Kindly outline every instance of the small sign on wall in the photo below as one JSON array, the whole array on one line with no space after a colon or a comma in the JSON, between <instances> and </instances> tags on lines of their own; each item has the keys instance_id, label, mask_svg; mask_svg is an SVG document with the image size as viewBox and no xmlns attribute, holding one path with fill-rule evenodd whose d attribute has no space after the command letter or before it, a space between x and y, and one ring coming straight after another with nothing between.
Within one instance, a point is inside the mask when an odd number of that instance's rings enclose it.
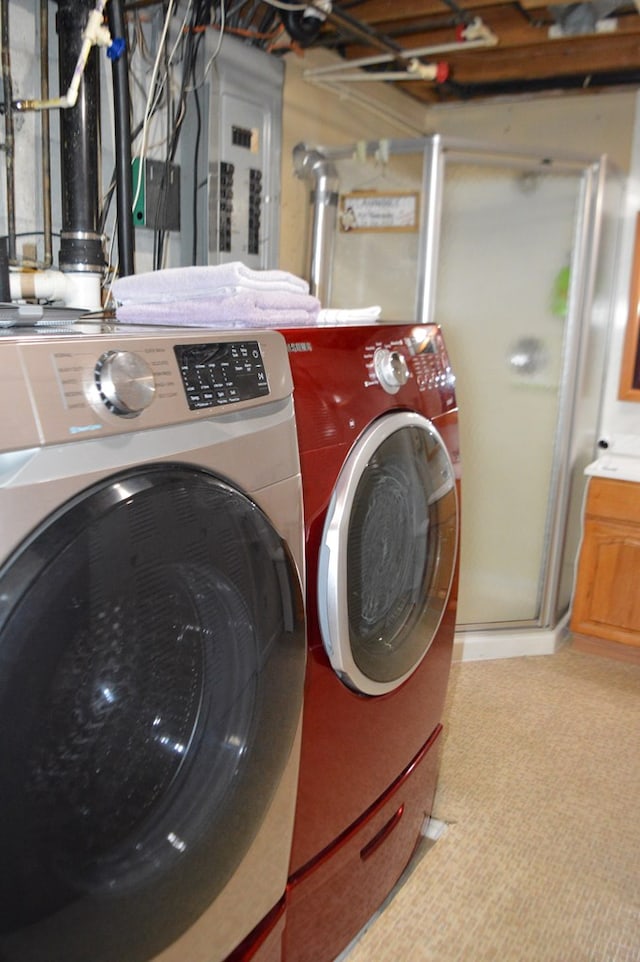
<instances>
[{"instance_id":1,"label":"small sign on wall","mask_svg":"<svg viewBox=\"0 0 640 962\"><path fill-rule=\"evenodd\" d=\"M404 232L417 231L419 215L418 192L402 192L358 191L340 196L339 224L341 232L385 231Z\"/></svg>"}]
</instances>

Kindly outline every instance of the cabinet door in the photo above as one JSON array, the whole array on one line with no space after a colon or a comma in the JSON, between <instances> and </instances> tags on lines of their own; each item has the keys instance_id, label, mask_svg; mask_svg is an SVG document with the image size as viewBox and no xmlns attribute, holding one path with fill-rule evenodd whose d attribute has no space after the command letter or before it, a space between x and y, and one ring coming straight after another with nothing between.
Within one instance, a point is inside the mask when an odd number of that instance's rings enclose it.
<instances>
[{"instance_id":1,"label":"cabinet door","mask_svg":"<svg viewBox=\"0 0 640 962\"><path fill-rule=\"evenodd\" d=\"M640 592L638 588L640 581L640 526L586 519L571 625L573 631L640 647Z\"/></svg>"}]
</instances>

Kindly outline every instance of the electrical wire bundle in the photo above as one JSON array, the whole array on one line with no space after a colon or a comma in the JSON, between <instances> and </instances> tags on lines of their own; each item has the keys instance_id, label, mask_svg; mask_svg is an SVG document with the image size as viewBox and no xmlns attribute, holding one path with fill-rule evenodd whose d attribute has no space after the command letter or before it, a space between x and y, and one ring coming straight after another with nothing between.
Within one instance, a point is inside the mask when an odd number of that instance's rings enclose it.
<instances>
[{"instance_id":1,"label":"electrical wire bundle","mask_svg":"<svg viewBox=\"0 0 640 962\"><path fill-rule=\"evenodd\" d=\"M132 211L136 208L142 186L142 173L146 159L152 158L163 166L156 194L156 207L149 217L150 226L162 223L161 213L167 202L171 168L174 164L187 109L196 111L196 157L201 129L199 87L208 74L220 49L224 34L234 35L248 45L278 55L292 49L292 34L296 33L294 18L300 18L310 7L301 3L288 3L283 0L241 0L235 3L209 0L168 0L157 6L144 0L135 0L123 8L126 26L129 78L131 97L131 155L137 159L138 181L133 183ZM200 79L196 75L198 53L207 29L218 31L219 39ZM154 226L153 267L157 270L166 266L168 230ZM105 234L116 183L115 174L103 200L100 213L100 229ZM111 284L120 271L110 255L107 283ZM197 223L198 212L194 195L193 224ZM195 264L195 228L192 257ZM116 223L111 232L113 249Z\"/></svg>"}]
</instances>

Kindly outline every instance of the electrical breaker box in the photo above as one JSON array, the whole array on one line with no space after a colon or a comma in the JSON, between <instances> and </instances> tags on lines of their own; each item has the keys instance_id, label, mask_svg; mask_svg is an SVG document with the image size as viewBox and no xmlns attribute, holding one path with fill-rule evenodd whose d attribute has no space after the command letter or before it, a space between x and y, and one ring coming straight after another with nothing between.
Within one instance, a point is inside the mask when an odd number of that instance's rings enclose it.
<instances>
[{"instance_id":1,"label":"electrical breaker box","mask_svg":"<svg viewBox=\"0 0 640 962\"><path fill-rule=\"evenodd\" d=\"M239 260L256 269L274 268L278 264L281 147L282 135L282 98L284 65L277 57L228 36L224 36L218 55L213 57L219 36L208 30L199 53L198 73L200 80L190 97L182 137L181 172L182 264L213 264Z\"/></svg>"}]
</instances>

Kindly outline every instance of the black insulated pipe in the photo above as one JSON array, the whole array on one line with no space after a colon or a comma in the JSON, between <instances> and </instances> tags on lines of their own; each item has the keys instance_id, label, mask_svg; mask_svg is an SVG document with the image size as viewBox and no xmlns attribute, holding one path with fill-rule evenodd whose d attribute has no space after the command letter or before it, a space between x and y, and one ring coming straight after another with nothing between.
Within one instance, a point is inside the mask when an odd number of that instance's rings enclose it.
<instances>
[{"instance_id":1,"label":"black insulated pipe","mask_svg":"<svg viewBox=\"0 0 640 962\"><path fill-rule=\"evenodd\" d=\"M478 82L458 82L453 78L449 78L436 88L440 94L440 102L448 102L452 97L461 101L507 95L514 95L538 93L553 91L575 90L594 91L629 85L636 86L640 84L640 70L633 68L626 70L595 72L590 74L564 75L536 78Z\"/></svg>"},{"instance_id":2,"label":"black insulated pipe","mask_svg":"<svg viewBox=\"0 0 640 962\"><path fill-rule=\"evenodd\" d=\"M129 86L128 56L126 42L122 54L114 60L112 68L114 99L115 127L114 133L116 156L116 185L119 267L120 276L130 275L134 273L134 259L135 243L132 217L133 195L131 167L130 91ZM111 0L107 5L108 23L112 39L120 38L127 39L122 4L121 0Z\"/></svg>"},{"instance_id":3,"label":"black insulated pipe","mask_svg":"<svg viewBox=\"0 0 640 962\"><path fill-rule=\"evenodd\" d=\"M0 238L0 302L7 303L11 301L9 266L9 258L8 239L5 235Z\"/></svg>"},{"instance_id":4,"label":"black insulated pipe","mask_svg":"<svg viewBox=\"0 0 640 962\"><path fill-rule=\"evenodd\" d=\"M100 185L99 180L99 159L100 141L99 118L99 68L97 51L95 47L90 52L80 86L76 105L60 110L62 215L59 263L61 270L102 273L105 263L101 236L98 231ZM59 82L61 91L66 91L69 87L82 46L82 34L93 6L88 0L58 0L57 26L59 50Z\"/></svg>"}]
</instances>

